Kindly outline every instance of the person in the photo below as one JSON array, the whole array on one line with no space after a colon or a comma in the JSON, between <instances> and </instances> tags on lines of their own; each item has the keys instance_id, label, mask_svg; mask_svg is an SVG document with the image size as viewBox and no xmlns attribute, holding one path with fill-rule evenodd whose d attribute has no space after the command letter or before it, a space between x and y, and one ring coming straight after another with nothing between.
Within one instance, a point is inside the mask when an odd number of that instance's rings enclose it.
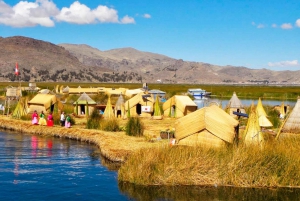
<instances>
[{"instance_id":1,"label":"person","mask_svg":"<svg viewBox=\"0 0 300 201\"><path fill-rule=\"evenodd\" d=\"M61 126L65 126L65 116L64 112L62 112L60 118Z\"/></svg>"},{"instance_id":2,"label":"person","mask_svg":"<svg viewBox=\"0 0 300 201\"><path fill-rule=\"evenodd\" d=\"M53 124L53 116L51 112L50 112L47 118L47 126L53 126L54 122Z\"/></svg>"},{"instance_id":3,"label":"person","mask_svg":"<svg viewBox=\"0 0 300 201\"><path fill-rule=\"evenodd\" d=\"M47 124L46 121L44 112L42 111L40 115L39 124L40 125L46 125Z\"/></svg>"},{"instance_id":4,"label":"person","mask_svg":"<svg viewBox=\"0 0 300 201\"><path fill-rule=\"evenodd\" d=\"M66 128L70 128L71 126L71 119L69 115L66 116L65 126Z\"/></svg>"},{"instance_id":5,"label":"person","mask_svg":"<svg viewBox=\"0 0 300 201\"><path fill-rule=\"evenodd\" d=\"M32 115L32 123L33 125L37 125L38 123L38 115L36 109Z\"/></svg>"}]
</instances>

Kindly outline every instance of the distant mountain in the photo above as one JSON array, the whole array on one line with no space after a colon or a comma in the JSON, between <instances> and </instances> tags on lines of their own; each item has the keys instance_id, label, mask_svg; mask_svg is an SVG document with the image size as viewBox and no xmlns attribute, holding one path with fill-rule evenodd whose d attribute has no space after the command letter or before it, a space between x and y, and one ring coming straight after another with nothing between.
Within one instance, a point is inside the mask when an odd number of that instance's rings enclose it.
<instances>
[{"instance_id":1,"label":"distant mountain","mask_svg":"<svg viewBox=\"0 0 300 201\"><path fill-rule=\"evenodd\" d=\"M18 62L21 73L20 77L22 81L55 81L78 82L146 82L151 83L159 81L166 83L195 83L199 84L246 83L261 83L265 82L281 84L300 84L300 71L273 71L265 69L251 69L244 67L224 66L220 66L199 62L191 62L175 59L162 55L148 52L144 52L131 48L122 48L105 51L101 51L87 45L61 44L57 45L47 42L19 36L16 37L0 38L0 81L12 81L16 79L14 72L15 62Z\"/></svg>"}]
</instances>

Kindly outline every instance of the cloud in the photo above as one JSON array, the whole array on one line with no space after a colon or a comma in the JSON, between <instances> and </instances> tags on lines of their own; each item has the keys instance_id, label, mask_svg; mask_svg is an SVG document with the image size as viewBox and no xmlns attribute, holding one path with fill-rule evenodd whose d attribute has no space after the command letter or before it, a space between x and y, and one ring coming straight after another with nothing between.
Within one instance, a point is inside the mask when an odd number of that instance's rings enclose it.
<instances>
[{"instance_id":1,"label":"cloud","mask_svg":"<svg viewBox=\"0 0 300 201\"><path fill-rule=\"evenodd\" d=\"M300 19L297 19L296 22L296 27L300 27Z\"/></svg>"},{"instance_id":2,"label":"cloud","mask_svg":"<svg viewBox=\"0 0 300 201\"><path fill-rule=\"evenodd\" d=\"M262 29L260 28L265 28L265 25L261 24L259 24L258 23L257 28Z\"/></svg>"},{"instance_id":3,"label":"cloud","mask_svg":"<svg viewBox=\"0 0 300 201\"><path fill-rule=\"evenodd\" d=\"M21 1L14 6L12 8L3 1L0 1L0 23L8 26L17 27L31 27L39 25L43 26L50 27L54 26L54 22L51 18L52 15L58 14L59 11L54 3L50 1L46 0L38 0L34 3L25 1Z\"/></svg>"},{"instance_id":4,"label":"cloud","mask_svg":"<svg viewBox=\"0 0 300 201\"><path fill-rule=\"evenodd\" d=\"M149 18L147 19L151 18L151 15L149 14L144 14L143 17L145 18Z\"/></svg>"},{"instance_id":5,"label":"cloud","mask_svg":"<svg viewBox=\"0 0 300 201\"><path fill-rule=\"evenodd\" d=\"M271 67L276 67L274 66L279 67L288 67L295 66L299 66L299 64L298 60L291 60L293 61L288 61L272 62L268 62L268 66Z\"/></svg>"},{"instance_id":6,"label":"cloud","mask_svg":"<svg viewBox=\"0 0 300 201\"><path fill-rule=\"evenodd\" d=\"M277 28L278 27L277 24L273 23L275 24L272 24L272 28Z\"/></svg>"},{"instance_id":7,"label":"cloud","mask_svg":"<svg viewBox=\"0 0 300 201\"><path fill-rule=\"evenodd\" d=\"M292 23L285 23L281 25L281 28L284 29L291 29L294 27L290 24Z\"/></svg>"},{"instance_id":8,"label":"cloud","mask_svg":"<svg viewBox=\"0 0 300 201\"><path fill-rule=\"evenodd\" d=\"M21 1L12 7L7 4L2 0L0 0L0 24L13 27L32 27L40 25L40 26L51 27L55 26L55 22L64 22L78 24L108 23L121 23L126 24L135 23L135 19L127 15L120 20L119 21L118 11L112 8L106 6L100 5L96 8L92 9L78 1L73 2L69 7L63 7L60 11L57 7L52 0L36 0L35 2Z\"/></svg>"}]
</instances>

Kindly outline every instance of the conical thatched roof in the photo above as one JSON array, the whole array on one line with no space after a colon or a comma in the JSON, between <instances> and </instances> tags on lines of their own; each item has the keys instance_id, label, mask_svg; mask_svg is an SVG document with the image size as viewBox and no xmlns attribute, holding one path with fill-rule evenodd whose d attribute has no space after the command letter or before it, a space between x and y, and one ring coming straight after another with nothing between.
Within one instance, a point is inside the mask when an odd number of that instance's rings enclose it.
<instances>
[{"instance_id":1,"label":"conical thatched roof","mask_svg":"<svg viewBox=\"0 0 300 201\"><path fill-rule=\"evenodd\" d=\"M122 108L123 106L124 108L124 99L122 94L121 93L115 105L115 109L117 110L121 110Z\"/></svg>"},{"instance_id":2,"label":"conical thatched roof","mask_svg":"<svg viewBox=\"0 0 300 201\"><path fill-rule=\"evenodd\" d=\"M268 120L267 115L263 107L261 99L259 98L256 109L257 114L259 121L259 125L262 127L271 127L274 125Z\"/></svg>"},{"instance_id":3,"label":"conical thatched roof","mask_svg":"<svg viewBox=\"0 0 300 201\"><path fill-rule=\"evenodd\" d=\"M110 97L109 95L105 110L103 116L105 118L110 118L114 117L114 113L112 108L111 99L110 101Z\"/></svg>"},{"instance_id":4,"label":"conical thatched roof","mask_svg":"<svg viewBox=\"0 0 300 201\"><path fill-rule=\"evenodd\" d=\"M258 144L262 143L264 141L260 126L258 116L257 110L255 109L254 104L252 104L250 109L250 113L245 131L245 136L244 140L245 144L257 143Z\"/></svg>"},{"instance_id":5,"label":"conical thatched roof","mask_svg":"<svg viewBox=\"0 0 300 201\"><path fill-rule=\"evenodd\" d=\"M285 123L282 129L282 132L289 133L295 133L299 134L300 132L300 97L298 97L297 101L292 111L288 117L288 118Z\"/></svg>"},{"instance_id":6,"label":"conical thatched roof","mask_svg":"<svg viewBox=\"0 0 300 201\"><path fill-rule=\"evenodd\" d=\"M20 119L19 118L22 116L26 115L27 113L27 108L28 110L27 104L27 100L23 98L23 99L21 98L18 102L18 103L12 115L12 117Z\"/></svg>"},{"instance_id":7,"label":"conical thatched roof","mask_svg":"<svg viewBox=\"0 0 300 201\"><path fill-rule=\"evenodd\" d=\"M77 103L78 104L82 104L86 105L84 104L92 105L96 105L96 102L89 97L86 93L83 93L77 100L76 102L73 103L76 104L77 101Z\"/></svg>"},{"instance_id":8,"label":"conical thatched roof","mask_svg":"<svg viewBox=\"0 0 300 201\"><path fill-rule=\"evenodd\" d=\"M215 105L213 105L208 107L204 107L177 120L175 128L176 132L176 139L178 143L183 139L198 133L204 131L224 141L229 143L233 143L235 135L235 127L240 123L232 117L223 110Z\"/></svg>"},{"instance_id":9,"label":"conical thatched roof","mask_svg":"<svg viewBox=\"0 0 300 201\"><path fill-rule=\"evenodd\" d=\"M231 98L228 103L228 106L226 107L233 108L241 108L245 107L243 105L237 96L235 92L234 92Z\"/></svg>"}]
</instances>

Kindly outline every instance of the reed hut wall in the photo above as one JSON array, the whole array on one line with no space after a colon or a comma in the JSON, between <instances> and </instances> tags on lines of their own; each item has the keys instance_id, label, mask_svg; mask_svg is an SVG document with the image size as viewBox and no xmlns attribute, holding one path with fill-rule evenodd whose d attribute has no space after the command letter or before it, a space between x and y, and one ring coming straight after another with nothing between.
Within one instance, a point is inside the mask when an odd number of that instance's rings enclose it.
<instances>
[{"instance_id":1,"label":"reed hut wall","mask_svg":"<svg viewBox=\"0 0 300 201\"><path fill-rule=\"evenodd\" d=\"M288 117L288 118L285 123L282 129L282 132L287 133L289 133L300 134L300 99L298 98L296 103L293 109Z\"/></svg>"},{"instance_id":2,"label":"reed hut wall","mask_svg":"<svg viewBox=\"0 0 300 201\"><path fill-rule=\"evenodd\" d=\"M29 107L29 111L27 112L31 113L35 111L35 109L38 113L42 111L44 111L45 112L50 110L52 105L54 105L57 101L57 99L55 95L47 94L37 94L35 97L28 102Z\"/></svg>"},{"instance_id":3,"label":"reed hut wall","mask_svg":"<svg viewBox=\"0 0 300 201\"><path fill-rule=\"evenodd\" d=\"M235 135L235 127L240 123L216 105L211 106L202 108L181 118L177 120L175 126L176 134L175 134L177 142L178 142L197 133L200 133L206 130L206 131L210 133L216 137L227 143L233 143Z\"/></svg>"}]
</instances>

